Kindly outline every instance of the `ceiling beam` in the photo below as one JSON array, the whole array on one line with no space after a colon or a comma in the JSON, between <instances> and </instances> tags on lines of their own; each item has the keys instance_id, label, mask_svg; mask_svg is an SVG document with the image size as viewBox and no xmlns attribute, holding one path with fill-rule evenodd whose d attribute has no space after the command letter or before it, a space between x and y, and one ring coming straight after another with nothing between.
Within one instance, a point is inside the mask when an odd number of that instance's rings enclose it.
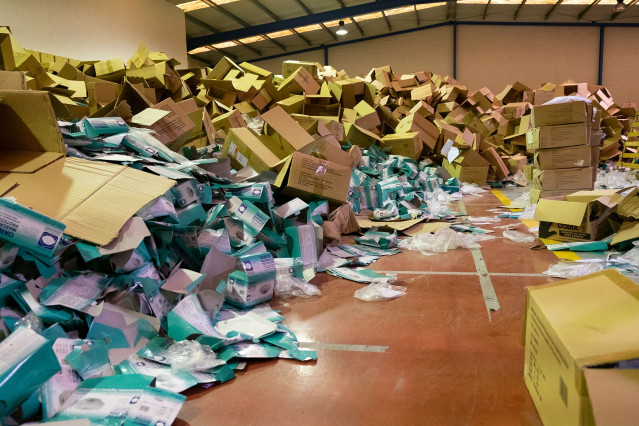
<instances>
[{"instance_id":1,"label":"ceiling beam","mask_svg":"<svg viewBox=\"0 0 639 426\"><path fill-rule=\"evenodd\" d=\"M296 0L296 3L301 6L304 11L310 16L314 15L313 14L312 10L306 6L306 4L301 0ZM323 29L329 34L334 41L337 41L337 38L335 34L329 29L325 26L323 22L318 22ZM302 25L295 25L298 26L302 26L311 25L312 23L308 24Z\"/></svg>"},{"instance_id":2,"label":"ceiling beam","mask_svg":"<svg viewBox=\"0 0 639 426\"><path fill-rule=\"evenodd\" d=\"M614 20L615 19L621 14L628 10L631 6L635 5L639 0L633 0L627 4L625 10L620 12L615 12L611 15L610 20Z\"/></svg>"},{"instance_id":3,"label":"ceiling beam","mask_svg":"<svg viewBox=\"0 0 639 426\"><path fill-rule=\"evenodd\" d=\"M587 6L582 10L577 17L577 20L581 20L590 9L594 6L598 4L601 0L594 0L592 3Z\"/></svg>"},{"instance_id":4,"label":"ceiling beam","mask_svg":"<svg viewBox=\"0 0 639 426\"><path fill-rule=\"evenodd\" d=\"M212 66L212 64L209 60L205 60L205 59L193 54L187 54L187 58L188 57L199 62L201 62L207 64L207 66ZM235 63L237 60L238 59L233 59L231 58Z\"/></svg>"},{"instance_id":5,"label":"ceiling beam","mask_svg":"<svg viewBox=\"0 0 639 426\"><path fill-rule=\"evenodd\" d=\"M251 3L271 17L275 21L281 21L281 18L262 3L258 0L249 0ZM309 46L311 45L310 41L295 30L296 29L292 29L290 30Z\"/></svg>"},{"instance_id":6,"label":"ceiling beam","mask_svg":"<svg viewBox=\"0 0 639 426\"><path fill-rule=\"evenodd\" d=\"M389 31L392 31L391 25L389 20L387 16L384 11L382 11L382 15L386 23L387 27Z\"/></svg>"},{"instance_id":7,"label":"ceiling beam","mask_svg":"<svg viewBox=\"0 0 639 426\"><path fill-rule=\"evenodd\" d=\"M218 33L221 31L216 28L192 16L188 14L185 14L185 19L203 28L204 28L213 33Z\"/></svg>"},{"instance_id":8,"label":"ceiling beam","mask_svg":"<svg viewBox=\"0 0 639 426\"><path fill-rule=\"evenodd\" d=\"M452 0L447 3L447 10L446 21L450 20L454 21L456 18L457 5L457 1L456 0Z\"/></svg>"},{"instance_id":9,"label":"ceiling beam","mask_svg":"<svg viewBox=\"0 0 639 426\"><path fill-rule=\"evenodd\" d=\"M487 12L489 7L491 3L491 0L488 0L485 6L483 13L483 20L485 21L487 16Z\"/></svg>"},{"instance_id":10,"label":"ceiling beam","mask_svg":"<svg viewBox=\"0 0 639 426\"><path fill-rule=\"evenodd\" d=\"M347 18L351 21L351 23L355 25L359 32L362 37L366 36L365 35L363 30L357 21L354 20L353 17L351 17ZM341 8L345 8L346 6L342 0L338 0L338 2Z\"/></svg>"},{"instance_id":11,"label":"ceiling beam","mask_svg":"<svg viewBox=\"0 0 639 426\"><path fill-rule=\"evenodd\" d=\"M345 19L351 16L355 16L420 3L437 3L441 0L380 0L317 13L312 13L307 15L259 25L194 38L187 40L187 48L191 50L202 45L213 44L245 37L254 36L287 29L314 24L320 24L328 21ZM297 0L298 4L302 5L301 0ZM221 9L218 5L216 9ZM304 7L306 12L308 8Z\"/></svg>"},{"instance_id":12,"label":"ceiling beam","mask_svg":"<svg viewBox=\"0 0 639 426\"><path fill-rule=\"evenodd\" d=\"M247 49L249 50L256 55L261 56L262 56L262 52L257 49L249 45L238 40L236 40L236 43L238 43L238 45L242 46Z\"/></svg>"},{"instance_id":13,"label":"ceiling beam","mask_svg":"<svg viewBox=\"0 0 639 426\"><path fill-rule=\"evenodd\" d=\"M193 23L214 33L218 33L219 31L218 29L202 21L187 14L185 14L185 19ZM237 57L226 51L221 49L210 47L214 48L213 49L218 51L224 55L237 62ZM240 44L237 40L233 41ZM187 41L188 44L188 38Z\"/></svg>"},{"instance_id":14,"label":"ceiling beam","mask_svg":"<svg viewBox=\"0 0 639 426\"><path fill-rule=\"evenodd\" d=\"M526 0L522 0L520 4L518 6L513 17L513 20L516 20L518 16L520 11L526 2Z\"/></svg>"},{"instance_id":15,"label":"ceiling beam","mask_svg":"<svg viewBox=\"0 0 639 426\"><path fill-rule=\"evenodd\" d=\"M558 6L564 1L562 0L557 0L545 16L544 20L548 20L549 18L556 8Z\"/></svg>"}]
</instances>

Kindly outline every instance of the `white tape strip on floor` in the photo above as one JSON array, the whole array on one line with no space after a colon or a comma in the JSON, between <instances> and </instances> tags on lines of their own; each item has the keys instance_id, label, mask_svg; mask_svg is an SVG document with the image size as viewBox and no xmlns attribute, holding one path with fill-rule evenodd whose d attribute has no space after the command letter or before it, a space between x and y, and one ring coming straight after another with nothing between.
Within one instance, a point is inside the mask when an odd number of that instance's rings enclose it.
<instances>
[{"instance_id":1,"label":"white tape strip on floor","mask_svg":"<svg viewBox=\"0 0 639 426\"><path fill-rule=\"evenodd\" d=\"M402 271L380 270L374 270L374 272L379 273L388 273L402 275L425 275L429 274L436 275L453 275L472 276L476 276L480 274L477 272L467 272L445 271ZM516 273L504 272L500 273L490 272L487 275L492 276L519 277L548 277L547 275L534 273Z\"/></svg>"},{"instance_id":2,"label":"white tape strip on floor","mask_svg":"<svg viewBox=\"0 0 639 426\"><path fill-rule=\"evenodd\" d=\"M317 349L330 350L347 351L364 352L368 352L385 353L389 346L360 345L344 344L332 343L312 342L299 342L299 349Z\"/></svg>"},{"instance_id":3,"label":"white tape strip on floor","mask_svg":"<svg viewBox=\"0 0 639 426\"><path fill-rule=\"evenodd\" d=\"M490 321L491 318L490 312L500 310L500 305L489 274L479 248L473 248L475 249L470 249L478 274L483 296ZM463 214L467 214L467 212L463 200L459 200L459 209Z\"/></svg>"}]
</instances>

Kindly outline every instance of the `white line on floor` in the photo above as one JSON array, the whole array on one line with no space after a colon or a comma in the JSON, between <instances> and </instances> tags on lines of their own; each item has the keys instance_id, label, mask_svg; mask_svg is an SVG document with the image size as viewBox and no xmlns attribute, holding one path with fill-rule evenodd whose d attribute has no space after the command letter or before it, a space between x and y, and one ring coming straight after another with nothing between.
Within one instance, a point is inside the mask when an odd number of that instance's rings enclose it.
<instances>
[{"instance_id":1,"label":"white line on floor","mask_svg":"<svg viewBox=\"0 0 639 426\"><path fill-rule=\"evenodd\" d=\"M500 309L500 305L489 274L482 255L480 248L472 248L471 253L477 270L482 291L488 314L489 320L491 319L491 311L496 311ZM465 206L463 200L459 200L459 210L464 214L468 214Z\"/></svg>"},{"instance_id":2,"label":"white line on floor","mask_svg":"<svg viewBox=\"0 0 639 426\"><path fill-rule=\"evenodd\" d=\"M346 344L331 343L313 342L299 342L299 349L317 349L332 350L345 351L368 352L385 353L389 346L360 345Z\"/></svg>"},{"instance_id":3,"label":"white line on floor","mask_svg":"<svg viewBox=\"0 0 639 426\"><path fill-rule=\"evenodd\" d=\"M403 271L381 270L374 270L374 272L379 273L387 273L407 275L453 275L472 276L476 276L480 274L477 272L467 272L445 271ZM529 273L517 273L503 272L501 273L489 272L488 275L493 276L516 277L546 277L548 276L543 274Z\"/></svg>"}]
</instances>

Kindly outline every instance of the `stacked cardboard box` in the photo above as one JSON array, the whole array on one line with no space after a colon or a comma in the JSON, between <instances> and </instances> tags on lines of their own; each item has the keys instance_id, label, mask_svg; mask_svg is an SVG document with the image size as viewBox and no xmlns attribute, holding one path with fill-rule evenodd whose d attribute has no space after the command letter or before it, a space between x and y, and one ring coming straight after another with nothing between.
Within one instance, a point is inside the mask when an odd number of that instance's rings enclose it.
<instances>
[{"instance_id":1,"label":"stacked cardboard box","mask_svg":"<svg viewBox=\"0 0 639 426\"><path fill-rule=\"evenodd\" d=\"M592 189L596 176L596 169L599 159L599 142L601 138L600 134L596 132L592 135L593 117L593 110L591 104L581 100L539 105L534 107L532 113L533 128L527 132L526 139L528 151L534 153L534 159L535 169L532 174L534 187L531 191L531 201L536 202L541 198L561 196L575 191ZM592 136L595 140L591 145Z\"/></svg>"}]
</instances>

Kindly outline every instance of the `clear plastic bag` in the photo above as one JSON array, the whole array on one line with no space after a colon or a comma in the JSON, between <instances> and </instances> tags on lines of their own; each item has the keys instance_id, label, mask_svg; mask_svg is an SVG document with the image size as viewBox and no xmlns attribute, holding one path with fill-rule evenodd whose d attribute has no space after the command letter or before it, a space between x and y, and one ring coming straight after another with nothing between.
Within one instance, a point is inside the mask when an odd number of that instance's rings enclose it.
<instances>
[{"instance_id":1,"label":"clear plastic bag","mask_svg":"<svg viewBox=\"0 0 639 426\"><path fill-rule=\"evenodd\" d=\"M486 190L480 187L475 183L470 183L462 182L461 185L461 193L465 195L480 195L488 192L488 190Z\"/></svg>"},{"instance_id":2,"label":"clear plastic bag","mask_svg":"<svg viewBox=\"0 0 639 426\"><path fill-rule=\"evenodd\" d=\"M208 346L203 345L196 341L185 340L174 342L167 350L167 361L170 362L171 368L174 373L180 370L187 371L207 371L221 364L221 360L217 359L215 352Z\"/></svg>"},{"instance_id":3,"label":"clear plastic bag","mask_svg":"<svg viewBox=\"0 0 639 426\"><path fill-rule=\"evenodd\" d=\"M475 248L480 248L479 242L482 241L495 239L496 237L492 235L480 234L475 234L463 233L459 232L461 233L457 233L459 247L470 249Z\"/></svg>"},{"instance_id":4,"label":"clear plastic bag","mask_svg":"<svg viewBox=\"0 0 639 426\"><path fill-rule=\"evenodd\" d=\"M254 131L259 135L261 135L263 131L264 125L264 120L259 116L257 116L253 118L246 114L242 115L246 123L248 128Z\"/></svg>"},{"instance_id":5,"label":"clear plastic bag","mask_svg":"<svg viewBox=\"0 0 639 426\"><path fill-rule=\"evenodd\" d=\"M413 237L402 240L398 243L398 247L408 250L418 251L424 255L432 255L436 253L443 253L460 247L465 248L476 248L480 247L478 242L495 238L494 236L483 234L474 234L460 233L456 232L450 228L446 227L440 229L433 234L426 233L417 235Z\"/></svg>"},{"instance_id":6,"label":"clear plastic bag","mask_svg":"<svg viewBox=\"0 0 639 426\"><path fill-rule=\"evenodd\" d=\"M393 299L405 295L407 288L402 286L393 285L387 282L388 283L372 283L356 291L354 297L360 300L367 301L376 301Z\"/></svg>"},{"instance_id":7,"label":"clear plastic bag","mask_svg":"<svg viewBox=\"0 0 639 426\"><path fill-rule=\"evenodd\" d=\"M534 219L537 204L530 204L525 207L524 210L519 217L520 220L529 219Z\"/></svg>"},{"instance_id":8,"label":"clear plastic bag","mask_svg":"<svg viewBox=\"0 0 639 426\"><path fill-rule=\"evenodd\" d=\"M614 169L607 171L598 171L595 184L595 189L619 189L633 186L637 186L638 183L636 177L633 172L621 169Z\"/></svg>"},{"instance_id":9,"label":"clear plastic bag","mask_svg":"<svg viewBox=\"0 0 639 426\"><path fill-rule=\"evenodd\" d=\"M639 267L639 241L633 241L634 248L630 250L622 255L616 258L617 261L624 261L635 267Z\"/></svg>"},{"instance_id":10,"label":"clear plastic bag","mask_svg":"<svg viewBox=\"0 0 639 426\"><path fill-rule=\"evenodd\" d=\"M321 290L316 286L303 280L288 274L279 273L276 275L275 288L275 296L286 299L292 297L312 297L321 296Z\"/></svg>"},{"instance_id":11,"label":"clear plastic bag","mask_svg":"<svg viewBox=\"0 0 639 426\"><path fill-rule=\"evenodd\" d=\"M16 322L16 326L23 326L40 333L43 329L43 324L41 319L32 312L29 313Z\"/></svg>"},{"instance_id":12,"label":"clear plastic bag","mask_svg":"<svg viewBox=\"0 0 639 426\"><path fill-rule=\"evenodd\" d=\"M503 230L503 236L508 239L514 242L531 243L535 241L536 239L534 236L517 231L513 230Z\"/></svg>"},{"instance_id":13,"label":"clear plastic bag","mask_svg":"<svg viewBox=\"0 0 639 426\"><path fill-rule=\"evenodd\" d=\"M558 278L567 278L565 279L580 277L604 270L603 264L599 262L560 262L550 266L548 270L544 271L543 274Z\"/></svg>"},{"instance_id":14,"label":"clear plastic bag","mask_svg":"<svg viewBox=\"0 0 639 426\"><path fill-rule=\"evenodd\" d=\"M411 238L403 239L398 242L398 247L413 251L418 251L425 255L432 255L435 253L442 253L455 248L459 246L457 235L458 234L447 226L446 228L442 228L433 234L427 233L417 235Z\"/></svg>"}]
</instances>

